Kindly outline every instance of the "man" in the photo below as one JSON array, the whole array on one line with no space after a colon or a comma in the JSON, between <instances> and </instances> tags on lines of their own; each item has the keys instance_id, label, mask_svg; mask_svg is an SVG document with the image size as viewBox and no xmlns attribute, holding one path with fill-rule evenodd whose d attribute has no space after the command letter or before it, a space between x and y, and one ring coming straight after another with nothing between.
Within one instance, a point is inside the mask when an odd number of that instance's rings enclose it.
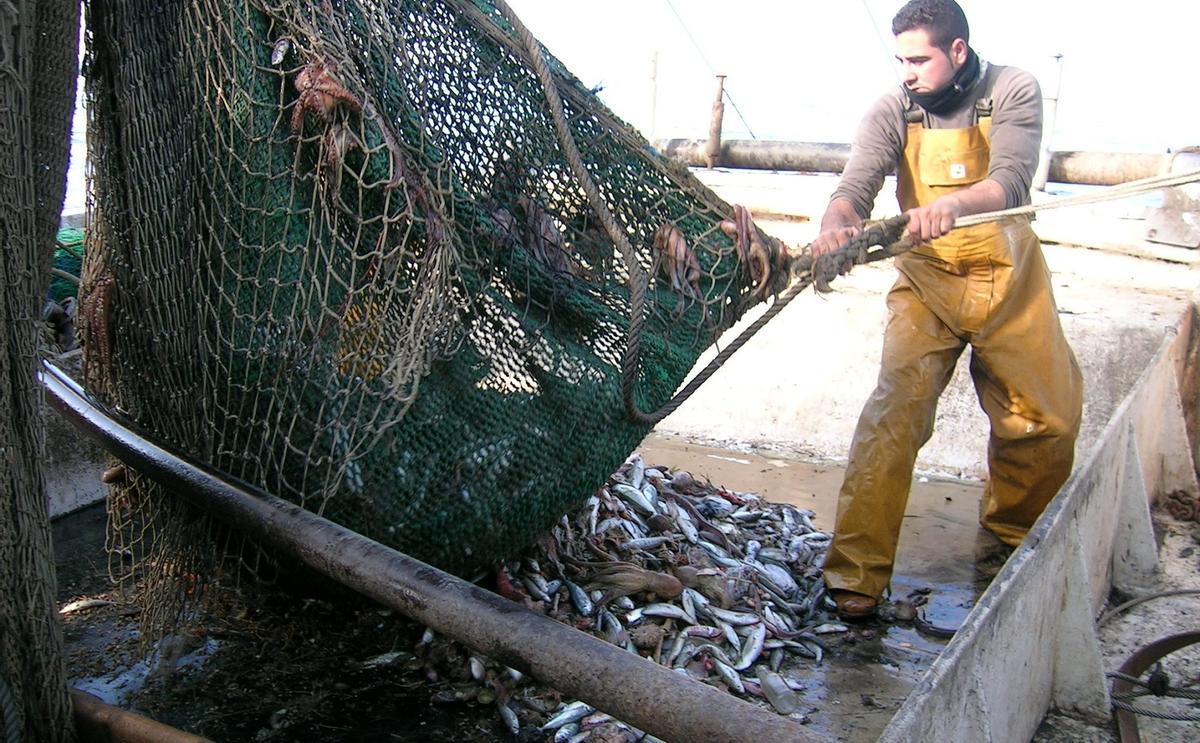
<instances>
[{"instance_id":1,"label":"man","mask_svg":"<svg viewBox=\"0 0 1200 743\"><path fill-rule=\"evenodd\" d=\"M1011 218L951 231L958 217L1028 204L1041 134L1041 94L1035 78L1022 70L987 64L970 48L967 19L954 0L911 0L894 16L893 31L904 80L901 88L883 96L866 115L857 132L848 165L824 215L812 251L816 256L841 246L860 231L888 172L898 172L898 201L909 217L908 234L918 247L894 260L900 274L887 299L889 314L877 387L865 406L856 429L838 505L834 539L825 566L826 582L843 618L872 616L890 578L917 452L931 435L937 401L966 345L972 345L970 369L981 405L990 419L989 474L981 506L981 523L1006 544L1016 546L1070 473L1081 412L1082 379L1061 327L1039 241L1025 218Z\"/></svg>"}]
</instances>

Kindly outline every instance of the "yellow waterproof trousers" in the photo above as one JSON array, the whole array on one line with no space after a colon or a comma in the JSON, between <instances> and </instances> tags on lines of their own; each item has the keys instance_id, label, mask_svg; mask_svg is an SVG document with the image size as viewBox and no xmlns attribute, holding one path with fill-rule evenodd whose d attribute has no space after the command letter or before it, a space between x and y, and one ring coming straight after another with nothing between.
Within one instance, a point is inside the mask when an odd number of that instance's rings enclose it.
<instances>
[{"instance_id":1,"label":"yellow waterproof trousers","mask_svg":"<svg viewBox=\"0 0 1200 743\"><path fill-rule=\"evenodd\" d=\"M1077 363L1063 333L1051 291L1050 276L1037 237L1026 220L1011 219L946 239L895 259L900 276L888 295L889 320L886 328L879 380L860 417L853 440L847 473L839 497L834 538L824 567L828 587L880 597L889 584L917 452L932 434L937 402L965 345L971 344L970 372L982 407L990 419L989 476L983 496L982 524L1009 545L1017 545L1071 472L1082 403L1082 380Z\"/></svg>"}]
</instances>

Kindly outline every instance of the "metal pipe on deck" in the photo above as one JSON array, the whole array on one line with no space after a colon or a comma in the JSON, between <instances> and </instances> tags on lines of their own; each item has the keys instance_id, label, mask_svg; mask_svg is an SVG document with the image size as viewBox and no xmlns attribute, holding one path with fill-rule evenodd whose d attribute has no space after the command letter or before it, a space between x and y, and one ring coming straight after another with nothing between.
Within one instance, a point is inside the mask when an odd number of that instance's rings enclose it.
<instances>
[{"instance_id":1,"label":"metal pipe on deck","mask_svg":"<svg viewBox=\"0 0 1200 743\"><path fill-rule=\"evenodd\" d=\"M86 743L212 743L209 739L179 730L133 712L106 704L95 696L78 690L71 690L71 697L77 736Z\"/></svg>"},{"instance_id":2,"label":"metal pipe on deck","mask_svg":"<svg viewBox=\"0 0 1200 743\"><path fill-rule=\"evenodd\" d=\"M152 441L89 398L86 392L52 365L45 363L40 377L52 404L69 420L128 465L163 484L195 506L280 551L297 558L315 570L499 662L523 672L647 732L667 740L742 741L815 741L798 723L724 693L580 631L534 613L517 604L378 543L283 500L236 481Z\"/></svg>"},{"instance_id":3,"label":"metal pipe on deck","mask_svg":"<svg viewBox=\"0 0 1200 743\"><path fill-rule=\"evenodd\" d=\"M850 155L850 144L749 140L723 140L718 159L722 166L730 168L790 171L814 173L842 173ZM1171 155L1160 154L1062 151L1051 153L1048 181L1084 185L1115 185L1168 172ZM693 167L707 167L706 140L670 139L657 141L657 149L663 154Z\"/></svg>"}]
</instances>

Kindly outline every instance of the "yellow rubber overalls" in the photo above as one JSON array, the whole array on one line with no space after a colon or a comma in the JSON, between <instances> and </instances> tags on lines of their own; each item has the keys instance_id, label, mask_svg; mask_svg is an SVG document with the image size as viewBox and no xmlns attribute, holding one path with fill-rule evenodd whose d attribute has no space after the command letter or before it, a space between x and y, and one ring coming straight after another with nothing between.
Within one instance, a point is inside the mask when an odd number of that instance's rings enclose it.
<instances>
[{"instance_id":1,"label":"yellow rubber overalls","mask_svg":"<svg viewBox=\"0 0 1200 743\"><path fill-rule=\"evenodd\" d=\"M1012 218L957 230L895 259L900 274L887 299L889 313L877 386L863 409L854 435L846 476L839 496L834 538L824 567L828 586L879 598L889 584L917 452L932 434L937 402L966 344L973 346L969 369L982 407L990 419L989 472L981 506L981 523L1006 543L1016 546L1071 472L1081 414L1083 378L1062 331L1040 243L1026 218ZM927 129L919 122L907 124L907 142L898 171L898 197L903 210L912 209L988 177L990 112L982 101L977 125L961 129Z\"/></svg>"}]
</instances>

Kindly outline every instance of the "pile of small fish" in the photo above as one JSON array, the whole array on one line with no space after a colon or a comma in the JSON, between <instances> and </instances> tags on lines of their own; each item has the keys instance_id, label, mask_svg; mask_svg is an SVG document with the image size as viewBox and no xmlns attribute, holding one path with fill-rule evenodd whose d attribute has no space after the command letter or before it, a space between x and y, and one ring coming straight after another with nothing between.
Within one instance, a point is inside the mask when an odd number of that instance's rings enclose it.
<instances>
[{"instance_id":1,"label":"pile of small fish","mask_svg":"<svg viewBox=\"0 0 1200 743\"><path fill-rule=\"evenodd\" d=\"M821 664L825 649L821 635L846 632L846 626L829 621L834 605L826 596L821 569L831 536L812 525L812 512L789 505L765 503L753 494L737 493L662 467L648 467L635 453L579 511L564 518L520 559L508 561L496 573L496 592L516 602L710 684L719 685L748 700L761 700L779 713L803 719L797 676L805 664ZM427 631L416 649L431 678L457 678L462 682L439 701L494 703L507 728L524 740L585 741L629 741L653 739L581 702L563 703L557 693L526 682L517 671L497 665Z\"/></svg>"}]
</instances>

